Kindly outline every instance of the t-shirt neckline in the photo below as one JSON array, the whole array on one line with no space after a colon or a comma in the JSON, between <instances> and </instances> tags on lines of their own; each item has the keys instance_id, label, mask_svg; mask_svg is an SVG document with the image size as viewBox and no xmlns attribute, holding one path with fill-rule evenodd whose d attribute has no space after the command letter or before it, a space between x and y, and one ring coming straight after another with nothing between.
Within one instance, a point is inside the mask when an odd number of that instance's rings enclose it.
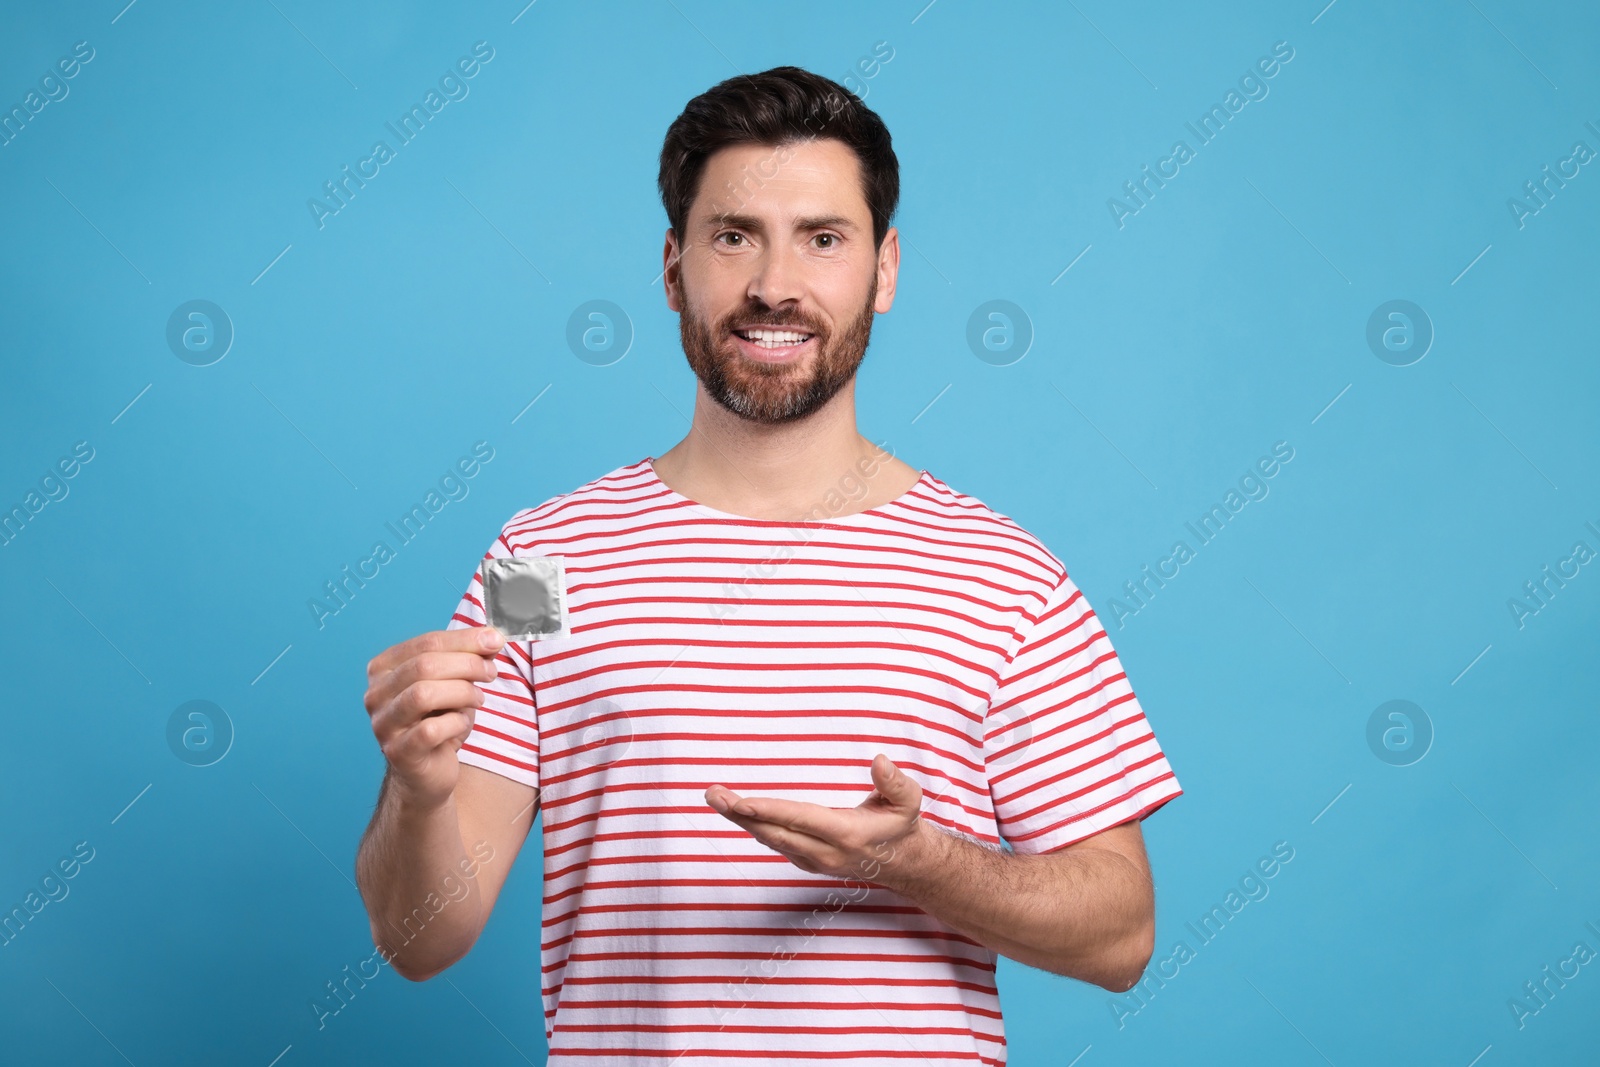
<instances>
[{"instance_id":1,"label":"t-shirt neckline","mask_svg":"<svg viewBox=\"0 0 1600 1067\"><path fill-rule=\"evenodd\" d=\"M920 469L917 481L907 490L899 496L874 508L818 520L785 520L761 519L729 513L713 508L687 497L668 486L656 473L653 466L654 456L647 456L642 461L648 484L662 492L669 501L691 507L708 516L723 520L749 524L791 526L809 523L835 523L885 514L888 510L900 506L905 506L912 496L929 482L930 476L926 468Z\"/></svg>"}]
</instances>

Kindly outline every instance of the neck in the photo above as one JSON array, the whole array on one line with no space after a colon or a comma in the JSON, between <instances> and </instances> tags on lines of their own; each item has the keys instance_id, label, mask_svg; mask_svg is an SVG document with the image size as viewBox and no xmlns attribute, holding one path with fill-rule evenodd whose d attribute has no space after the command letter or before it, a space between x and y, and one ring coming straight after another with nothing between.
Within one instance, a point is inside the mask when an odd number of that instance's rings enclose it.
<instances>
[{"instance_id":1,"label":"neck","mask_svg":"<svg viewBox=\"0 0 1600 1067\"><path fill-rule=\"evenodd\" d=\"M801 421L774 425L753 423L724 409L698 388L690 433L653 463L656 474L673 491L716 510L752 518L786 521L805 517L836 518L877 507L903 494L921 474L857 432L855 417L853 380L823 406Z\"/></svg>"}]
</instances>

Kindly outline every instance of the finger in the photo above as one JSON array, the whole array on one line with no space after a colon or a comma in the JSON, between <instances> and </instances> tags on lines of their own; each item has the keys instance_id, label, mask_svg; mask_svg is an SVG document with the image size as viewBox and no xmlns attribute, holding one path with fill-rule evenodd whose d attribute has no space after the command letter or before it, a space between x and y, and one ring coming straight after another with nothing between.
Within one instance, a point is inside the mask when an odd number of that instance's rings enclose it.
<instances>
[{"instance_id":1,"label":"finger","mask_svg":"<svg viewBox=\"0 0 1600 1067\"><path fill-rule=\"evenodd\" d=\"M461 709L467 720L465 729L451 734L449 740L453 751L459 751L472 731L475 722L476 708Z\"/></svg>"},{"instance_id":2,"label":"finger","mask_svg":"<svg viewBox=\"0 0 1600 1067\"><path fill-rule=\"evenodd\" d=\"M496 678L502 665L497 654L453 651L423 652L398 666L390 675L397 690L418 681L433 680L462 679L475 682L487 682Z\"/></svg>"},{"instance_id":3,"label":"finger","mask_svg":"<svg viewBox=\"0 0 1600 1067\"><path fill-rule=\"evenodd\" d=\"M373 729L381 737L395 735L440 712L479 707L485 698L483 691L470 682L463 680L441 680L425 679L414 683L386 703L373 717Z\"/></svg>"},{"instance_id":4,"label":"finger","mask_svg":"<svg viewBox=\"0 0 1600 1067\"><path fill-rule=\"evenodd\" d=\"M729 793L731 808L723 813L728 816L754 820L789 829L823 841L842 841L850 824L845 812L825 806L770 797L741 798Z\"/></svg>"},{"instance_id":5,"label":"finger","mask_svg":"<svg viewBox=\"0 0 1600 1067\"><path fill-rule=\"evenodd\" d=\"M742 826L761 844L794 860L798 858L812 864L820 863L825 855L837 855L837 849L829 842L758 819L750 819L731 815L727 816Z\"/></svg>"},{"instance_id":6,"label":"finger","mask_svg":"<svg viewBox=\"0 0 1600 1067\"><path fill-rule=\"evenodd\" d=\"M725 810L741 800L739 795L719 784L713 784L706 789L705 796L706 800L720 812Z\"/></svg>"},{"instance_id":7,"label":"finger","mask_svg":"<svg viewBox=\"0 0 1600 1067\"><path fill-rule=\"evenodd\" d=\"M725 818L749 832L764 844L776 848L770 841L778 839L788 842L788 850L800 850L813 855L826 851L837 852L841 847L841 843L833 838L813 835L778 822L740 814L735 809L724 810L716 804L712 804Z\"/></svg>"},{"instance_id":8,"label":"finger","mask_svg":"<svg viewBox=\"0 0 1600 1067\"><path fill-rule=\"evenodd\" d=\"M920 811L922 795L921 786L909 775L896 766L886 755L879 753L871 763L871 775L878 792L894 807ZM870 796L864 804L872 802Z\"/></svg>"},{"instance_id":9,"label":"finger","mask_svg":"<svg viewBox=\"0 0 1600 1067\"><path fill-rule=\"evenodd\" d=\"M401 733L383 749L385 756L394 762L419 763L443 745L453 743L457 749L471 731L472 717L465 710L453 710L443 714L425 719Z\"/></svg>"},{"instance_id":10,"label":"finger","mask_svg":"<svg viewBox=\"0 0 1600 1067\"><path fill-rule=\"evenodd\" d=\"M424 652L473 652L480 653L499 650L504 644L504 636L493 626L483 626L431 631L416 636L385 649L368 662L368 677L372 678L395 669L402 663Z\"/></svg>"},{"instance_id":11,"label":"finger","mask_svg":"<svg viewBox=\"0 0 1600 1067\"><path fill-rule=\"evenodd\" d=\"M369 697L369 706L380 706L421 681L460 679L470 682L486 683L496 679L501 668L496 655L485 652L441 651L427 651L401 663L386 675L374 681Z\"/></svg>"},{"instance_id":12,"label":"finger","mask_svg":"<svg viewBox=\"0 0 1600 1067\"><path fill-rule=\"evenodd\" d=\"M411 732L418 736L417 744L420 750L428 753L448 745L454 750L462 744L472 729L472 713L465 709L453 709L425 719L414 726Z\"/></svg>"}]
</instances>

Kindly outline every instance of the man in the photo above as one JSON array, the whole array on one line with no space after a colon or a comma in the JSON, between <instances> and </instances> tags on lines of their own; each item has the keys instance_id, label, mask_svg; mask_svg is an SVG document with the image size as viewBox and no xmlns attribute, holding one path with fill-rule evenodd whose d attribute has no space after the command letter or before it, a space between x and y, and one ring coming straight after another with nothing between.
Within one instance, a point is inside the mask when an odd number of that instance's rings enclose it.
<instances>
[{"instance_id":1,"label":"man","mask_svg":"<svg viewBox=\"0 0 1600 1067\"><path fill-rule=\"evenodd\" d=\"M485 621L477 574L447 628L397 644L370 661L366 708L390 766L357 865L375 941L406 978L425 981L465 955L480 933L537 812L544 810L542 993L551 1064L727 1064L731 1062L1005 1063L1005 1042L994 980L996 954L1122 992L1136 983L1153 950L1153 894L1139 821L1181 792L1098 620L1056 557L1015 522L867 441L855 428L854 381L875 315L891 310L898 274L897 163L881 119L835 83L791 66L726 81L691 102L666 134L659 182L668 217L663 282L698 384L692 429L679 444L513 515L483 557L563 556L571 634L507 644ZM460 870L470 890L444 907L416 907Z\"/></svg>"}]
</instances>

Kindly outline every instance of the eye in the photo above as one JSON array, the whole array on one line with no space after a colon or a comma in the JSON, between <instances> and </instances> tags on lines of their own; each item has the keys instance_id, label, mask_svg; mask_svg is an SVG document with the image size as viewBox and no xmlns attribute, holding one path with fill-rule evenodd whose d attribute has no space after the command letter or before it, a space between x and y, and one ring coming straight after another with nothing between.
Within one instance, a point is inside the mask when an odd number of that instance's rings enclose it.
<instances>
[{"instance_id":1,"label":"eye","mask_svg":"<svg viewBox=\"0 0 1600 1067\"><path fill-rule=\"evenodd\" d=\"M742 239L743 235L736 231L724 231L713 238L713 242L718 242L724 237L736 237ZM729 246L733 248L738 246Z\"/></svg>"},{"instance_id":2,"label":"eye","mask_svg":"<svg viewBox=\"0 0 1600 1067\"><path fill-rule=\"evenodd\" d=\"M826 240L831 243L822 247L830 249L836 246L838 239L837 235L829 233L818 234L815 240Z\"/></svg>"}]
</instances>

